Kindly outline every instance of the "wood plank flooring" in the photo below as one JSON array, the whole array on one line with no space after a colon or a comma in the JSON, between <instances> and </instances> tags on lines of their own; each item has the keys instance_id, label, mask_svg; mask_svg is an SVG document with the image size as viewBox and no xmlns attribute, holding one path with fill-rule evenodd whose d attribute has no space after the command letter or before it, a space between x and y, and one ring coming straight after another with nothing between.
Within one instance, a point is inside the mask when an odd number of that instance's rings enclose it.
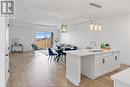
<instances>
[{"instance_id":1,"label":"wood plank flooring","mask_svg":"<svg viewBox=\"0 0 130 87\"><path fill-rule=\"evenodd\" d=\"M9 79L7 87L76 87L73 84L65 79L65 64L61 63L56 63L58 62L51 60L53 61L48 61L48 57L47 56L42 54L38 54L34 56L33 57L32 53L15 53L10 55L10 79ZM87 77L83 76L82 75L81 83L79 87L113 87L113 82L110 78L110 76L129 67L130 66L125 65L121 65L121 67L120 69L113 72L109 74L95 80L88 79Z\"/></svg>"}]
</instances>

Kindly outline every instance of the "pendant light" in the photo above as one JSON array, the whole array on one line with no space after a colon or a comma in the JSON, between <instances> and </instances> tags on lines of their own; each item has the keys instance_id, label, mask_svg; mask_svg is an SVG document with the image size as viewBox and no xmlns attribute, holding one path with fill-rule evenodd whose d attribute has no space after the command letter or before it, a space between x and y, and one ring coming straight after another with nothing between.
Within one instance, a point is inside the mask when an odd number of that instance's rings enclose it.
<instances>
[{"instance_id":1,"label":"pendant light","mask_svg":"<svg viewBox=\"0 0 130 87\"><path fill-rule=\"evenodd\" d=\"M102 31L102 27L100 23L98 26L98 31Z\"/></svg>"},{"instance_id":2,"label":"pendant light","mask_svg":"<svg viewBox=\"0 0 130 87\"><path fill-rule=\"evenodd\" d=\"M101 24L91 23L89 26L89 30L92 31L102 31L102 28Z\"/></svg>"},{"instance_id":3,"label":"pendant light","mask_svg":"<svg viewBox=\"0 0 130 87\"><path fill-rule=\"evenodd\" d=\"M94 26L94 30L97 31L98 29L98 25L96 23Z\"/></svg>"},{"instance_id":4,"label":"pendant light","mask_svg":"<svg viewBox=\"0 0 130 87\"><path fill-rule=\"evenodd\" d=\"M67 24L65 22L65 15L63 14L61 27L61 33L66 33L67 31Z\"/></svg>"},{"instance_id":5,"label":"pendant light","mask_svg":"<svg viewBox=\"0 0 130 87\"><path fill-rule=\"evenodd\" d=\"M61 31L62 33L66 33L67 31L67 24L62 24L61 27Z\"/></svg>"},{"instance_id":6,"label":"pendant light","mask_svg":"<svg viewBox=\"0 0 130 87\"><path fill-rule=\"evenodd\" d=\"M91 32L92 31L94 30L94 24L92 22L89 27Z\"/></svg>"}]
</instances>

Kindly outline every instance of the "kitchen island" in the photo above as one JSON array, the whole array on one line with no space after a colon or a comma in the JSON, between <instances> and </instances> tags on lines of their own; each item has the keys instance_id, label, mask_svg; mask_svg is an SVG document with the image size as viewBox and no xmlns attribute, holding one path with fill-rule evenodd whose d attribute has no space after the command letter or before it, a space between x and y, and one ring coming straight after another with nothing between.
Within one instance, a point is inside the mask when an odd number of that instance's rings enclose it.
<instances>
[{"instance_id":1,"label":"kitchen island","mask_svg":"<svg viewBox=\"0 0 130 87\"><path fill-rule=\"evenodd\" d=\"M74 84L74 85L79 86L79 85L81 81L81 74L86 76L91 79L93 79L93 80L97 78L113 71L119 68L120 66L119 56L120 52L117 50L106 50L100 51L96 50L98 51L92 50L94 51L89 51L86 49L82 49L80 50L70 51L66 51L66 78Z\"/></svg>"}]
</instances>

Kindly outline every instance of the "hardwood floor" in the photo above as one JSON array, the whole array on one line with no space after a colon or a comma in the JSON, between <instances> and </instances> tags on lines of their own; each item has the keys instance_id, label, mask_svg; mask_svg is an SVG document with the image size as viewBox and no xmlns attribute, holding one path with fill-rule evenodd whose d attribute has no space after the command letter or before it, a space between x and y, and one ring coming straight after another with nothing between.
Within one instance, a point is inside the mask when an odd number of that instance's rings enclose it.
<instances>
[{"instance_id":1,"label":"hardwood floor","mask_svg":"<svg viewBox=\"0 0 130 87\"><path fill-rule=\"evenodd\" d=\"M75 87L74 85L65 79L65 65L62 63L58 63L55 61L48 61L48 57L47 56L42 54L38 54L34 56L33 57L32 53L15 53L10 55L10 78L7 87ZM87 77L83 76L82 75L81 83L79 87L113 87L113 82L110 78L110 76L114 74L127 68L129 67L126 65L121 65L121 67L120 69L113 72L109 74L95 80L88 79Z\"/></svg>"}]
</instances>

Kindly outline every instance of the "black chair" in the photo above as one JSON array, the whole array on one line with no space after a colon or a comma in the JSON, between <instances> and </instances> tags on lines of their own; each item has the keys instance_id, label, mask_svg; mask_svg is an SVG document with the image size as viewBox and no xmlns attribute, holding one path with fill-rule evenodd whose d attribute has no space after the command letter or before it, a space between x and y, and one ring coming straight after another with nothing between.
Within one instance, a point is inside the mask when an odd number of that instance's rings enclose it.
<instances>
[{"instance_id":1,"label":"black chair","mask_svg":"<svg viewBox=\"0 0 130 87\"><path fill-rule=\"evenodd\" d=\"M78 49L77 46L76 47L75 45L73 50L77 50Z\"/></svg>"},{"instance_id":2,"label":"black chair","mask_svg":"<svg viewBox=\"0 0 130 87\"><path fill-rule=\"evenodd\" d=\"M66 58L66 53L64 53L62 49L58 49L57 52L58 53L57 58L56 56L54 60L58 59L57 60L58 63L62 55L62 59L64 55Z\"/></svg>"},{"instance_id":3,"label":"black chair","mask_svg":"<svg viewBox=\"0 0 130 87\"><path fill-rule=\"evenodd\" d=\"M51 48L48 48L48 53L49 55L48 60L51 56L51 60L53 56L54 57L58 55L58 54L53 52Z\"/></svg>"}]
</instances>

